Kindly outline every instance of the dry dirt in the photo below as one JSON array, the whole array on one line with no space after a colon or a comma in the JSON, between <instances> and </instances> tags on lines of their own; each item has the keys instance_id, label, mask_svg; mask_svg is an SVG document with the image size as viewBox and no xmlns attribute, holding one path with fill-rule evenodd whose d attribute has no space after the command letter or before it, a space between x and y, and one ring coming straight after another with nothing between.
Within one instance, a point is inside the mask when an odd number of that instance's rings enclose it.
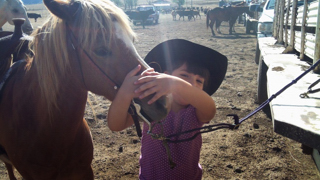
<instances>
[{"instance_id":1,"label":"dry dirt","mask_svg":"<svg viewBox=\"0 0 320 180\"><path fill-rule=\"evenodd\" d=\"M314 180L320 179L319 173L311 156L302 153L301 144L273 132L272 120L263 112L259 112L242 124L238 130L220 130L203 134L203 143L200 162L203 168L203 179L295 179L299 180L303 179ZM222 34L212 37L210 30L206 28L206 17L201 13L201 19L197 18L195 21L181 20L173 21L171 14L161 14L159 24L149 25L144 29L140 26L132 26L140 39L135 44L138 51L143 58L157 44L168 39L179 38L186 39L214 49L227 56L229 60L228 70L225 79L220 88L213 96L217 105L217 114L210 124L222 123L226 122L233 123L232 119L225 116L229 114L238 114L240 119L259 106L256 102L257 90L257 66L254 62L256 39L255 34L246 34L243 24L235 24L236 35L228 35L228 24L224 22L221 28ZM134 128L129 128L121 132L113 132L108 129L106 116L110 102L104 98L90 94L85 116L91 128L94 144L94 157L92 165L94 169L95 179L99 180L110 179L138 179L139 169L140 140L137 136ZM0 179L9 179L4 166L0 162ZM208 6L207 4L195 1L193 6ZM40 25L45 21L43 16L35 25ZM217 6L218 1L208 4L212 7ZM42 14L47 13L42 10Z\"/></svg>"}]
</instances>

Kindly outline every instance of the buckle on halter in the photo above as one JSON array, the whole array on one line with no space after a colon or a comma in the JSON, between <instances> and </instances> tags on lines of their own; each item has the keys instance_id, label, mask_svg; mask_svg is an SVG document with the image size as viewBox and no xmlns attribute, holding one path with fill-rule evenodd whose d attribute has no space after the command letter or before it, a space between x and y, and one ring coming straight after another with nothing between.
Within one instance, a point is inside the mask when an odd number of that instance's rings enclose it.
<instances>
[{"instance_id":1,"label":"buckle on halter","mask_svg":"<svg viewBox=\"0 0 320 180\"><path fill-rule=\"evenodd\" d=\"M131 104L134 106L135 111L140 118L144 121L150 126L151 125L149 121L141 114L141 106L139 104L135 103L135 102L133 99Z\"/></svg>"},{"instance_id":2,"label":"buckle on halter","mask_svg":"<svg viewBox=\"0 0 320 180\"><path fill-rule=\"evenodd\" d=\"M309 98L308 93L309 92L306 92L299 95L301 96L299 97L304 98Z\"/></svg>"}]
</instances>

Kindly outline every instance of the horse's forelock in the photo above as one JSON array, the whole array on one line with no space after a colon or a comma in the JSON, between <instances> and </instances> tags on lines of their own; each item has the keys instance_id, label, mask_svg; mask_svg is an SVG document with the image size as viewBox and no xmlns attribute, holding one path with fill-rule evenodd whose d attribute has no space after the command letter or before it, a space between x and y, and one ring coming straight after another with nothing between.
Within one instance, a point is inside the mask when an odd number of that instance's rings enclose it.
<instances>
[{"instance_id":1,"label":"horse's forelock","mask_svg":"<svg viewBox=\"0 0 320 180\"><path fill-rule=\"evenodd\" d=\"M40 87L43 96L48 102L48 109L51 109L52 105L57 107L56 101L59 88L60 88L60 78L65 76L69 67L69 58L67 44L67 26L65 21L53 16L42 26L33 32L34 39L30 46L34 52L35 56L32 64L35 64L35 68L37 69ZM72 28L75 32L78 41L82 47L90 49L97 41L103 39L105 40L111 39L114 21L116 20L127 34L135 38L136 36L129 24L129 21L127 15L111 1L107 0L95 1L97 0L89 0L81 2L82 7L78 17ZM105 41L107 46L111 44L109 42ZM98 32L101 36L97 36Z\"/></svg>"},{"instance_id":2,"label":"horse's forelock","mask_svg":"<svg viewBox=\"0 0 320 180\"><path fill-rule=\"evenodd\" d=\"M117 21L121 26L126 33L134 38L137 37L129 25L129 21L127 15L111 1L107 0L97 1L93 0L89 0L82 4L84 6L88 6L83 8L84 12L81 13L81 31L78 32L81 34L82 39L79 40L84 44L90 45L87 47L91 47L97 40L97 38L102 39L106 39L106 40L110 39L113 34L113 27L114 21ZM96 32L101 32L98 34L102 36L97 36ZM108 40L104 42L109 43Z\"/></svg>"}]
</instances>

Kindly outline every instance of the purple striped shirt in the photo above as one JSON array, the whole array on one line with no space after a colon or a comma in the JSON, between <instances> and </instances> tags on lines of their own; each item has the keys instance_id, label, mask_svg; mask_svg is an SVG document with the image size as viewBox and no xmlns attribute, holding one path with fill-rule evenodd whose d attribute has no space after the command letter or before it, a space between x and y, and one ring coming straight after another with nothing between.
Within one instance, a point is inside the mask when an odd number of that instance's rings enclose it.
<instances>
[{"instance_id":1,"label":"purple striped shirt","mask_svg":"<svg viewBox=\"0 0 320 180\"><path fill-rule=\"evenodd\" d=\"M176 143L168 143L173 161L176 165L176 168L170 169L168 157L165 148L160 140L154 139L149 135L147 133L148 127L147 123L144 123L142 141L140 161L140 173L139 178L142 180L167 180L171 179L178 180L180 179L185 180L185 179L200 180L202 176L202 169L199 163L200 153L202 142L201 134L191 141ZM163 132L165 136L196 128L202 127L203 123L199 121L196 116L196 109L191 105L186 108L181 110L177 114L171 111L165 119L161 121L163 124ZM191 133L180 135L180 137L173 138L170 140L184 139L192 136L199 131L196 131ZM161 125L158 124L153 128L152 133L161 134Z\"/></svg>"}]
</instances>

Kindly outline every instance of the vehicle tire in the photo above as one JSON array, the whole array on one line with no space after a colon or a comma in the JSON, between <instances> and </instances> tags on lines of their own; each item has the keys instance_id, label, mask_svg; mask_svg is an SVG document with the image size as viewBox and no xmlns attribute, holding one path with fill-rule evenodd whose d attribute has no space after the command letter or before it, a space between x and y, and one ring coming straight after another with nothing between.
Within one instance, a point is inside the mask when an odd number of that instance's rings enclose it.
<instances>
[{"instance_id":1,"label":"vehicle tire","mask_svg":"<svg viewBox=\"0 0 320 180\"><path fill-rule=\"evenodd\" d=\"M246 34L250 34L251 28L251 23L252 22L248 21L246 23Z\"/></svg>"},{"instance_id":2,"label":"vehicle tire","mask_svg":"<svg viewBox=\"0 0 320 180\"><path fill-rule=\"evenodd\" d=\"M137 25L137 23L135 22L132 23L135 25Z\"/></svg>"},{"instance_id":3,"label":"vehicle tire","mask_svg":"<svg viewBox=\"0 0 320 180\"><path fill-rule=\"evenodd\" d=\"M253 33L256 34L257 34L257 23L254 23L253 26Z\"/></svg>"},{"instance_id":4,"label":"vehicle tire","mask_svg":"<svg viewBox=\"0 0 320 180\"><path fill-rule=\"evenodd\" d=\"M255 58L255 63L258 64L259 64L260 53L262 53L260 51L258 41L256 44Z\"/></svg>"},{"instance_id":5,"label":"vehicle tire","mask_svg":"<svg viewBox=\"0 0 320 180\"><path fill-rule=\"evenodd\" d=\"M159 19L155 20L155 24L158 24L158 20Z\"/></svg>"},{"instance_id":6,"label":"vehicle tire","mask_svg":"<svg viewBox=\"0 0 320 180\"><path fill-rule=\"evenodd\" d=\"M238 24L241 24L243 20L242 21L243 15L242 14L238 16Z\"/></svg>"}]
</instances>

